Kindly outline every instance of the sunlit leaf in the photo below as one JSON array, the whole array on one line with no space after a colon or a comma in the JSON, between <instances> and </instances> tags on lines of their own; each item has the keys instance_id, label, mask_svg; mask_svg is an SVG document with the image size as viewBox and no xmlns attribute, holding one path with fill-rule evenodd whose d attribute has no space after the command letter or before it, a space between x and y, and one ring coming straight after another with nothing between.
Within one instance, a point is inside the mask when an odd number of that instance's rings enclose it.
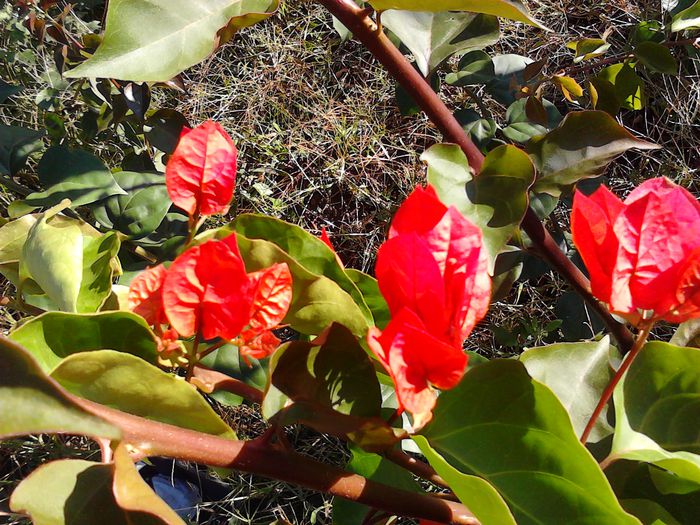
<instances>
[{"instance_id":1,"label":"sunlit leaf","mask_svg":"<svg viewBox=\"0 0 700 525\"><path fill-rule=\"evenodd\" d=\"M634 110L639 110L643 108L645 104L645 92L644 83L629 63L622 63L609 66L600 71L597 78L611 83L615 88L618 103L624 108Z\"/></svg>"},{"instance_id":2,"label":"sunlit leaf","mask_svg":"<svg viewBox=\"0 0 700 525\"><path fill-rule=\"evenodd\" d=\"M106 30L101 44L93 56L76 68L63 73L68 78L87 77L112 78L142 82L167 81L186 69L202 61L239 29L253 24L268 17L277 7L276 0L110 0L106 20Z\"/></svg>"},{"instance_id":3,"label":"sunlit leaf","mask_svg":"<svg viewBox=\"0 0 700 525\"><path fill-rule=\"evenodd\" d=\"M10 339L25 347L35 358L44 371L49 372L66 357L76 353L107 349L132 354L154 364L157 362L157 344L153 334L142 318L129 312L110 312L95 314L73 314L58 312L48 312L26 322L10 333Z\"/></svg>"},{"instance_id":4,"label":"sunlit leaf","mask_svg":"<svg viewBox=\"0 0 700 525\"><path fill-rule=\"evenodd\" d=\"M497 16L514 20L539 27L544 28L537 20L533 18L522 3L517 0L494 0L487 2L476 0L438 0L434 1L416 0L372 0L368 2L378 11L394 10L439 12L444 11L467 11Z\"/></svg>"},{"instance_id":5,"label":"sunlit leaf","mask_svg":"<svg viewBox=\"0 0 700 525\"><path fill-rule=\"evenodd\" d=\"M557 128L543 136L534 138L527 146L528 151L533 159L538 171L538 177L534 187L534 191L549 193L555 197L580 180L599 176L606 166L617 156L632 148L644 150L659 149L658 145L636 138L606 113L601 111L579 111L569 113Z\"/></svg>"},{"instance_id":6,"label":"sunlit leaf","mask_svg":"<svg viewBox=\"0 0 700 525\"><path fill-rule=\"evenodd\" d=\"M673 15L671 26L671 30L675 32L700 28L700 0L696 0L693 4Z\"/></svg>"},{"instance_id":7,"label":"sunlit leaf","mask_svg":"<svg viewBox=\"0 0 700 525\"><path fill-rule=\"evenodd\" d=\"M391 30L412 53L420 70L426 77L445 60L456 53L476 49L481 49L498 41L500 36L498 19L493 16L472 13L399 11L391 10L381 16L381 23Z\"/></svg>"},{"instance_id":8,"label":"sunlit leaf","mask_svg":"<svg viewBox=\"0 0 700 525\"><path fill-rule=\"evenodd\" d=\"M86 399L146 418L214 435L235 439L235 433L214 411L194 386L171 374L167 373L135 356L111 350L100 350L73 354L67 357L51 372L51 376L68 391Z\"/></svg>"},{"instance_id":9,"label":"sunlit leaf","mask_svg":"<svg viewBox=\"0 0 700 525\"><path fill-rule=\"evenodd\" d=\"M599 466L585 448L580 444L565 410L550 389L530 378L522 364L512 360L494 360L469 370L462 381L455 389L445 392L439 397L433 420L421 433L448 464L463 474L479 476L491 484L508 504L517 522L522 525L560 525L564 523L595 523L639 525L639 521L623 511Z\"/></svg>"},{"instance_id":10,"label":"sunlit leaf","mask_svg":"<svg viewBox=\"0 0 700 525\"><path fill-rule=\"evenodd\" d=\"M18 344L0 336L0 412L3 416L0 420L0 436L4 437L43 433L61 432L113 439L119 439L122 433L109 423L87 412L71 401L55 381L47 377L28 352Z\"/></svg>"},{"instance_id":11,"label":"sunlit leaf","mask_svg":"<svg viewBox=\"0 0 700 525\"><path fill-rule=\"evenodd\" d=\"M530 376L546 385L553 391L569 414L577 435L581 435L603 392L613 375L613 371L610 365L611 350L609 337L607 336L596 342L562 343L527 349L520 357L520 361L524 364ZM613 429L607 421L607 409L599 417L588 441L596 442L612 433Z\"/></svg>"}]
</instances>

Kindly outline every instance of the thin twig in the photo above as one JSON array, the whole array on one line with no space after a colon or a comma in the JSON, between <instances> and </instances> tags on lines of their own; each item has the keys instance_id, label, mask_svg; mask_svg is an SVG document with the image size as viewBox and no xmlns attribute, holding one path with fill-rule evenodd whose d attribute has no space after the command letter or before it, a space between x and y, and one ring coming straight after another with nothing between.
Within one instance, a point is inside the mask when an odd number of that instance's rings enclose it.
<instances>
[{"instance_id":1,"label":"thin twig","mask_svg":"<svg viewBox=\"0 0 700 525\"><path fill-rule=\"evenodd\" d=\"M653 326L653 322L649 322L642 327L632 348L625 358L613 377L603 392L599 401L584 430L580 439L581 443L585 444L596 422L612 396L615 388L621 379L643 347Z\"/></svg>"}]
</instances>

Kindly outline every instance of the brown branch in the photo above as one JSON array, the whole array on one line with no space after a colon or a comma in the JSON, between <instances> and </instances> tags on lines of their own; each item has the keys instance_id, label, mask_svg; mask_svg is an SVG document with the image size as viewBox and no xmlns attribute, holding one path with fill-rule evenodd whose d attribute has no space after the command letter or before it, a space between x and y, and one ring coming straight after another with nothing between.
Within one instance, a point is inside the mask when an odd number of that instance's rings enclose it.
<instances>
[{"instance_id":1,"label":"brown branch","mask_svg":"<svg viewBox=\"0 0 700 525\"><path fill-rule=\"evenodd\" d=\"M472 169L478 174L485 158L468 136L447 107L420 74L391 42L385 34L379 31L373 21L351 0L319 0L328 10L350 30L357 39L365 45L420 106L430 119L442 133L445 139L460 146L464 152ZM537 251L553 268L557 270L601 317L610 331L614 335L623 354L631 348L634 340L632 335L626 327L615 320L601 303L591 294L588 280L562 252L542 223L532 210L528 210L521 225L533 243Z\"/></svg>"},{"instance_id":2,"label":"brown branch","mask_svg":"<svg viewBox=\"0 0 700 525\"><path fill-rule=\"evenodd\" d=\"M230 440L135 416L68 394L71 400L89 412L102 418L119 427L125 438L139 453L177 458L202 464L253 473L291 483L310 489L327 493L397 515L457 525L480 525L480 523L464 505L392 487L314 460L284 448L256 440L250 441Z\"/></svg>"},{"instance_id":3,"label":"brown branch","mask_svg":"<svg viewBox=\"0 0 700 525\"><path fill-rule=\"evenodd\" d=\"M206 393L210 393L221 390L230 392L240 396L254 403L262 403L263 397L263 392L256 388L220 372L209 369L200 365L196 365L193 370L193 383L196 383L199 388Z\"/></svg>"},{"instance_id":4,"label":"brown branch","mask_svg":"<svg viewBox=\"0 0 700 525\"><path fill-rule=\"evenodd\" d=\"M441 487L451 490L449 484L429 465L412 457L401 450L397 449L391 449L385 453L385 457L399 466L411 472L417 476L433 483Z\"/></svg>"}]
</instances>

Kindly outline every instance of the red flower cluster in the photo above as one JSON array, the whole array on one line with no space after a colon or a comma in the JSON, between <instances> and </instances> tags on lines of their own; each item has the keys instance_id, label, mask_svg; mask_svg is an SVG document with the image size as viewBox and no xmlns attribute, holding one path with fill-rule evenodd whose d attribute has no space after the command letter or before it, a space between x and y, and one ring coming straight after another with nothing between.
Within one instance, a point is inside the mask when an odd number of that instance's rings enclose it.
<instances>
[{"instance_id":1,"label":"red flower cluster","mask_svg":"<svg viewBox=\"0 0 700 525\"><path fill-rule=\"evenodd\" d=\"M588 197L577 191L575 195L571 219L573 240L590 274L592 292L599 299L608 304L613 312L625 317L634 324L662 320L677 323L700 316L700 204L689 192L665 178L655 178L645 182L633 191L623 202L603 185Z\"/></svg>"},{"instance_id":2,"label":"red flower cluster","mask_svg":"<svg viewBox=\"0 0 700 525\"><path fill-rule=\"evenodd\" d=\"M382 333L374 327L368 335L369 346L389 373L395 383L399 405L413 414L415 427L421 427L430 420L436 397L429 385L444 389L453 388L462 378L468 359L462 348L463 341L487 311L490 298L491 282L487 272L487 256L482 244L482 232L453 207L446 207L438 198L433 188L416 188L399 209L392 222L388 239L378 250L376 273L380 289L388 304L393 319Z\"/></svg>"},{"instance_id":3,"label":"red flower cluster","mask_svg":"<svg viewBox=\"0 0 700 525\"><path fill-rule=\"evenodd\" d=\"M237 150L231 138L219 124L212 121L207 121L193 129L184 128L177 146L170 158L166 167L166 185L169 196L175 205L184 210L191 216L206 216L225 212L232 198L235 187Z\"/></svg>"},{"instance_id":4,"label":"red flower cluster","mask_svg":"<svg viewBox=\"0 0 700 525\"><path fill-rule=\"evenodd\" d=\"M271 354L280 343L271 330L279 325L289 309L292 297L292 278L286 263L276 264L267 269L247 274L236 243L234 234L222 240L212 240L191 248L179 256L167 270L161 265L144 271L131 282L128 307L161 332L163 324L168 324L182 337L186 338L197 334L206 339L220 338L237 342L242 355L261 358Z\"/></svg>"}]
</instances>

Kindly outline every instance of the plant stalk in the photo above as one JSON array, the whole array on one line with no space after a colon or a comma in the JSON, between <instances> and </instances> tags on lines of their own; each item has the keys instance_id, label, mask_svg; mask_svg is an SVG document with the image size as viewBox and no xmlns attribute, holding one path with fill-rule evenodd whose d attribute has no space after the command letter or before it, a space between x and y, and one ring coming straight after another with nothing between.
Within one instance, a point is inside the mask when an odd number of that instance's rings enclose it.
<instances>
[{"instance_id":1,"label":"plant stalk","mask_svg":"<svg viewBox=\"0 0 700 525\"><path fill-rule=\"evenodd\" d=\"M161 455L212 466L228 468L252 473L298 485L309 489L323 492L397 515L455 525L480 525L478 519L462 504L395 488L311 459L298 453L270 445L258 440L246 441L226 439L135 416L81 398L71 394L67 394L72 401L91 413L104 419L120 428L126 440L142 455Z\"/></svg>"},{"instance_id":2,"label":"plant stalk","mask_svg":"<svg viewBox=\"0 0 700 525\"><path fill-rule=\"evenodd\" d=\"M468 136L447 107L424 79L368 16L367 11L360 8L351 0L317 0L323 5L352 32L355 37L361 42L402 86L420 106L434 125L440 130L446 140L458 144L465 154L474 173L479 174L485 157ZM581 272L562 252L534 212L528 209L521 226L533 243L539 254L554 268L559 272L599 315L615 338L622 353L625 354L633 347L634 339L630 331L622 324L616 321L602 304L592 295L588 280Z\"/></svg>"},{"instance_id":3,"label":"plant stalk","mask_svg":"<svg viewBox=\"0 0 700 525\"><path fill-rule=\"evenodd\" d=\"M596 422L612 396L615 388L621 379L643 347L648 337L654 323L649 322L642 327L632 348L625 358L613 377L603 392L599 401L580 438L581 443L585 445L592 430Z\"/></svg>"}]
</instances>

